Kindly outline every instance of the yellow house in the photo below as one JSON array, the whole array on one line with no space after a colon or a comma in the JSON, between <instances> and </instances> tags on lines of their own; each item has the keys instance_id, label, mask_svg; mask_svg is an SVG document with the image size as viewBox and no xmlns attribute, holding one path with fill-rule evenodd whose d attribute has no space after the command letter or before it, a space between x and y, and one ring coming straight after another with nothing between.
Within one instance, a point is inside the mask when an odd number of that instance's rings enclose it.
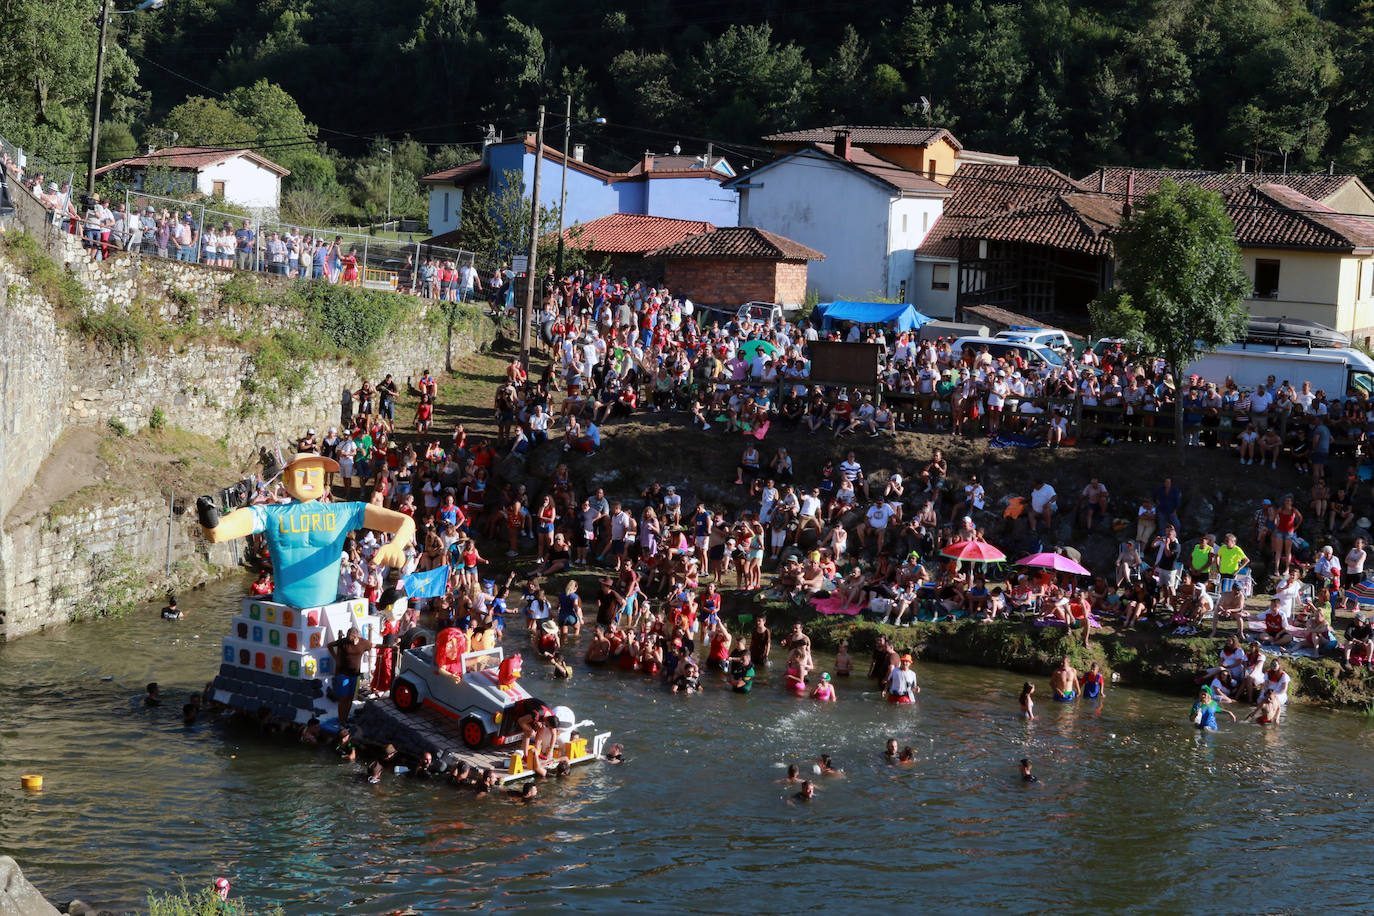
<instances>
[{"instance_id":1,"label":"yellow house","mask_svg":"<svg viewBox=\"0 0 1374 916\"><path fill-rule=\"evenodd\" d=\"M1234 221L1247 273L1253 280L1252 296L1245 302L1254 315L1298 318L1320 322L1350 335L1354 341L1368 343L1374 335L1374 219L1340 212L1284 184L1255 184L1226 196L1228 211Z\"/></svg>"},{"instance_id":2,"label":"yellow house","mask_svg":"<svg viewBox=\"0 0 1374 916\"><path fill-rule=\"evenodd\" d=\"M959 166L963 147L948 130L941 128L916 128L837 125L776 133L762 139L780 153L794 152L818 143L833 144L835 148L842 150L851 146L862 149L883 160L942 184L947 184Z\"/></svg>"}]
</instances>

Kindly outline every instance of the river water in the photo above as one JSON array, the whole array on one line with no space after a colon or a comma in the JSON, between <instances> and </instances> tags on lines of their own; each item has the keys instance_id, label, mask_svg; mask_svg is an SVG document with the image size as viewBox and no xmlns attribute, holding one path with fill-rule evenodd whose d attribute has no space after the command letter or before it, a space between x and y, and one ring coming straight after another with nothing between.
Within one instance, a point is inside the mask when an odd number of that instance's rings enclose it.
<instances>
[{"instance_id":1,"label":"river water","mask_svg":"<svg viewBox=\"0 0 1374 916\"><path fill-rule=\"evenodd\" d=\"M473 796L399 776L372 787L326 753L219 725L180 727L179 704L217 670L219 641L246 582L233 579L182 599L189 618L163 622L152 608L123 620L72 627L0 647L0 845L51 900L82 898L110 908L137 908L150 888L198 887L226 874L239 895L280 903L292 914L594 909L722 913L799 911L1074 912L1222 913L1368 909L1368 888L1362 879L1374 726L1353 715L1295 708L1280 727L1232 726L1202 737L1187 724L1188 701L1141 690L1111 690L1100 707L1038 703L1039 722L1015 718L1019 677L976 668L921 666L921 700L908 708L881 703L862 678L839 682L840 702L828 705L786 696L763 676L750 696L737 696L712 682L700 696L676 696L637 676L580 670L571 682L549 682L538 664L526 664L526 680L544 700L565 703L625 744L626 764L581 767L567 781L543 783L537 803ZM782 766L795 761L807 772L820 752L831 753L846 777L819 780L818 798L808 805L788 804ZM879 755L889 735L917 749L916 766L888 767ZM164 707L142 708L143 684L162 683ZM18 777L31 771L46 777L42 793L25 793ZM1015 764L1031 757L1040 783L1021 784Z\"/></svg>"}]
</instances>

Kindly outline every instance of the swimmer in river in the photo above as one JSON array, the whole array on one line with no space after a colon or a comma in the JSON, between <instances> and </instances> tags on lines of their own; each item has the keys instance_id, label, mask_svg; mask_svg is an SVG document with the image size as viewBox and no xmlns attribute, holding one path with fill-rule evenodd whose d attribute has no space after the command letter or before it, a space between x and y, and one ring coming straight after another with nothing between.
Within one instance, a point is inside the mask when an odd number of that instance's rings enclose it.
<instances>
[{"instance_id":1,"label":"swimmer in river","mask_svg":"<svg viewBox=\"0 0 1374 916\"><path fill-rule=\"evenodd\" d=\"M894 738L890 738L886 741L882 759L889 763L895 763L898 758L898 741Z\"/></svg>"},{"instance_id":2,"label":"swimmer in river","mask_svg":"<svg viewBox=\"0 0 1374 916\"><path fill-rule=\"evenodd\" d=\"M380 762L374 761L367 766L364 778L369 784L380 784L383 771L383 767Z\"/></svg>"},{"instance_id":3,"label":"swimmer in river","mask_svg":"<svg viewBox=\"0 0 1374 916\"><path fill-rule=\"evenodd\" d=\"M782 781L789 784L794 784L804 782L799 775L799 767L795 764L789 764L786 775Z\"/></svg>"},{"instance_id":4,"label":"swimmer in river","mask_svg":"<svg viewBox=\"0 0 1374 916\"><path fill-rule=\"evenodd\" d=\"M537 797L538 793L537 787L533 781L527 781L520 789L507 789L507 795L525 802L533 801Z\"/></svg>"},{"instance_id":5,"label":"swimmer in river","mask_svg":"<svg viewBox=\"0 0 1374 916\"><path fill-rule=\"evenodd\" d=\"M904 746L897 758L898 764L902 765L915 763L915 754L913 748L909 746Z\"/></svg>"},{"instance_id":6,"label":"swimmer in river","mask_svg":"<svg viewBox=\"0 0 1374 916\"><path fill-rule=\"evenodd\" d=\"M1277 695L1270 693L1265 695L1253 710L1247 716L1247 721L1254 720L1258 725L1276 724L1282 713L1282 703ZM1221 710L1232 715L1233 720L1236 718L1227 710Z\"/></svg>"},{"instance_id":7,"label":"swimmer in river","mask_svg":"<svg viewBox=\"0 0 1374 916\"><path fill-rule=\"evenodd\" d=\"M836 654L835 667L835 673L837 677L849 677L852 672L852 660L848 652L848 642L842 640L839 644Z\"/></svg>"},{"instance_id":8,"label":"swimmer in river","mask_svg":"<svg viewBox=\"0 0 1374 916\"><path fill-rule=\"evenodd\" d=\"M604 758L608 763L615 764L619 764L624 762L623 747L620 743L613 743L609 748Z\"/></svg>"},{"instance_id":9,"label":"swimmer in river","mask_svg":"<svg viewBox=\"0 0 1374 916\"><path fill-rule=\"evenodd\" d=\"M1021 758L1019 765L1019 770L1022 782L1027 783L1031 783L1038 782L1038 778L1032 773L1031 763L1029 758Z\"/></svg>"},{"instance_id":10,"label":"swimmer in river","mask_svg":"<svg viewBox=\"0 0 1374 916\"><path fill-rule=\"evenodd\" d=\"M1201 731L1218 731L1216 716L1218 712L1225 712L1234 723L1237 717L1229 710L1220 708L1213 696L1210 686L1205 686L1200 689L1191 712L1191 721Z\"/></svg>"},{"instance_id":11,"label":"swimmer in river","mask_svg":"<svg viewBox=\"0 0 1374 916\"><path fill-rule=\"evenodd\" d=\"M823 673L820 680L810 695L814 699L825 702L832 702L837 700L837 694L831 682L831 677L829 673Z\"/></svg>"},{"instance_id":12,"label":"swimmer in river","mask_svg":"<svg viewBox=\"0 0 1374 916\"><path fill-rule=\"evenodd\" d=\"M829 754L821 754L817 759L815 766L815 771L819 774L828 776L843 777L844 773L843 769L837 768L833 765L833 760Z\"/></svg>"},{"instance_id":13,"label":"swimmer in river","mask_svg":"<svg viewBox=\"0 0 1374 916\"><path fill-rule=\"evenodd\" d=\"M1089 671L1082 677L1083 693L1087 699L1097 699L1103 697L1105 685L1105 679L1097 662L1092 662Z\"/></svg>"},{"instance_id":14,"label":"swimmer in river","mask_svg":"<svg viewBox=\"0 0 1374 916\"><path fill-rule=\"evenodd\" d=\"M1028 681L1024 683L1019 699L1020 712L1021 716L1028 720L1032 720L1036 719L1033 708L1034 706L1033 696L1035 688L1033 683Z\"/></svg>"},{"instance_id":15,"label":"swimmer in river","mask_svg":"<svg viewBox=\"0 0 1374 916\"><path fill-rule=\"evenodd\" d=\"M810 780L801 782L801 790L792 796L790 801L795 802L808 802L814 799L815 795L815 786Z\"/></svg>"},{"instance_id":16,"label":"swimmer in river","mask_svg":"<svg viewBox=\"0 0 1374 916\"><path fill-rule=\"evenodd\" d=\"M1077 699L1078 694L1082 688L1081 678L1071 664L1069 657L1065 656L1058 667L1052 673L1050 681L1054 699L1061 702L1071 702Z\"/></svg>"},{"instance_id":17,"label":"swimmer in river","mask_svg":"<svg viewBox=\"0 0 1374 916\"><path fill-rule=\"evenodd\" d=\"M178 607L176 596L169 592L167 596L168 605L163 608L160 615L164 619L182 619L183 613Z\"/></svg>"},{"instance_id":18,"label":"swimmer in river","mask_svg":"<svg viewBox=\"0 0 1374 916\"><path fill-rule=\"evenodd\" d=\"M157 682L151 682L146 685L146 695L144 699L144 705L151 708L161 706L160 693L160 688Z\"/></svg>"}]
</instances>

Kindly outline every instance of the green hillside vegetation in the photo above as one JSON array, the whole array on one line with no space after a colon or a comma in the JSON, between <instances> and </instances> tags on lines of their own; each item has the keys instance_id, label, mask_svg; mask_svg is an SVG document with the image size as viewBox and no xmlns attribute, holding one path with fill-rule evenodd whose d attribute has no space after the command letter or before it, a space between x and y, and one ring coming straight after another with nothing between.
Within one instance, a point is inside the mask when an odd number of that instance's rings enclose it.
<instances>
[{"instance_id":1,"label":"green hillside vegetation","mask_svg":"<svg viewBox=\"0 0 1374 916\"><path fill-rule=\"evenodd\" d=\"M677 142L698 155L710 140L739 166L767 156L758 138L773 130L816 124L937 124L952 129L964 144L1081 174L1104 163L1224 169L1257 155L1266 169L1338 170L1374 174L1374 1L1176 0L874 2L659 0L650 3L440 0L175 0L164 8L115 17L107 63L102 160L175 142L251 146L290 169L286 204L341 218L373 218L385 211L388 164L393 174L392 213L419 217L425 208L417 176L471 156L489 124L509 138L531 128L540 102L560 112L564 93L573 94L575 118L605 116L611 122L588 138L591 161L622 168L648 149L664 153ZM85 157L100 0L7 0L3 7L8 49L0 62L0 135L79 171Z\"/></svg>"}]
</instances>

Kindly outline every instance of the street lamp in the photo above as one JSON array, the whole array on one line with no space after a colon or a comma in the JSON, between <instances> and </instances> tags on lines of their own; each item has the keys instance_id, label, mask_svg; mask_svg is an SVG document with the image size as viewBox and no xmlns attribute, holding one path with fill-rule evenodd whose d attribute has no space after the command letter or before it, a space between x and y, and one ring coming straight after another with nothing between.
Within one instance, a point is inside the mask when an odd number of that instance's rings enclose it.
<instances>
[{"instance_id":1,"label":"street lamp","mask_svg":"<svg viewBox=\"0 0 1374 916\"><path fill-rule=\"evenodd\" d=\"M386 221L385 226L389 226L391 218L392 186L392 149L389 147L382 147L383 151L388 155L388 188L386 212Z\"/></svg>"},{"instance_id":2,"label":"street lamp","mask_svg":"<svg viewBox=\"0 0 1374 916\"><path fill-rule=\"evenodd\" d=\"M90 139L90 150L87 181L87 193L93 195L94 191L103 84L104 55L109 21L111 15L125 15L143 11L162 9L165 5L167 0L146 0L130 10L114 10L110 8L111 0L102 0L94 98Z\"/></svg>"},{"instance_id":3,"label":"street lamp","mask_svg":"<svg viewBox=\"0 0 1374 916\"><path fill-rule=\"evenodd\" d=\"M603 116L576 124L571 123L571 94L567 94L565 121L565 132L562 153L562 174L559 213L558 245L556 259L556 276L561 279L563 275L565 241L563 237L564 232L566 197L566 182L568 167L568 160L570 132L573 127L585 126L594 124L603 125L608 123Z\"/></svg>"}]
</instances>

